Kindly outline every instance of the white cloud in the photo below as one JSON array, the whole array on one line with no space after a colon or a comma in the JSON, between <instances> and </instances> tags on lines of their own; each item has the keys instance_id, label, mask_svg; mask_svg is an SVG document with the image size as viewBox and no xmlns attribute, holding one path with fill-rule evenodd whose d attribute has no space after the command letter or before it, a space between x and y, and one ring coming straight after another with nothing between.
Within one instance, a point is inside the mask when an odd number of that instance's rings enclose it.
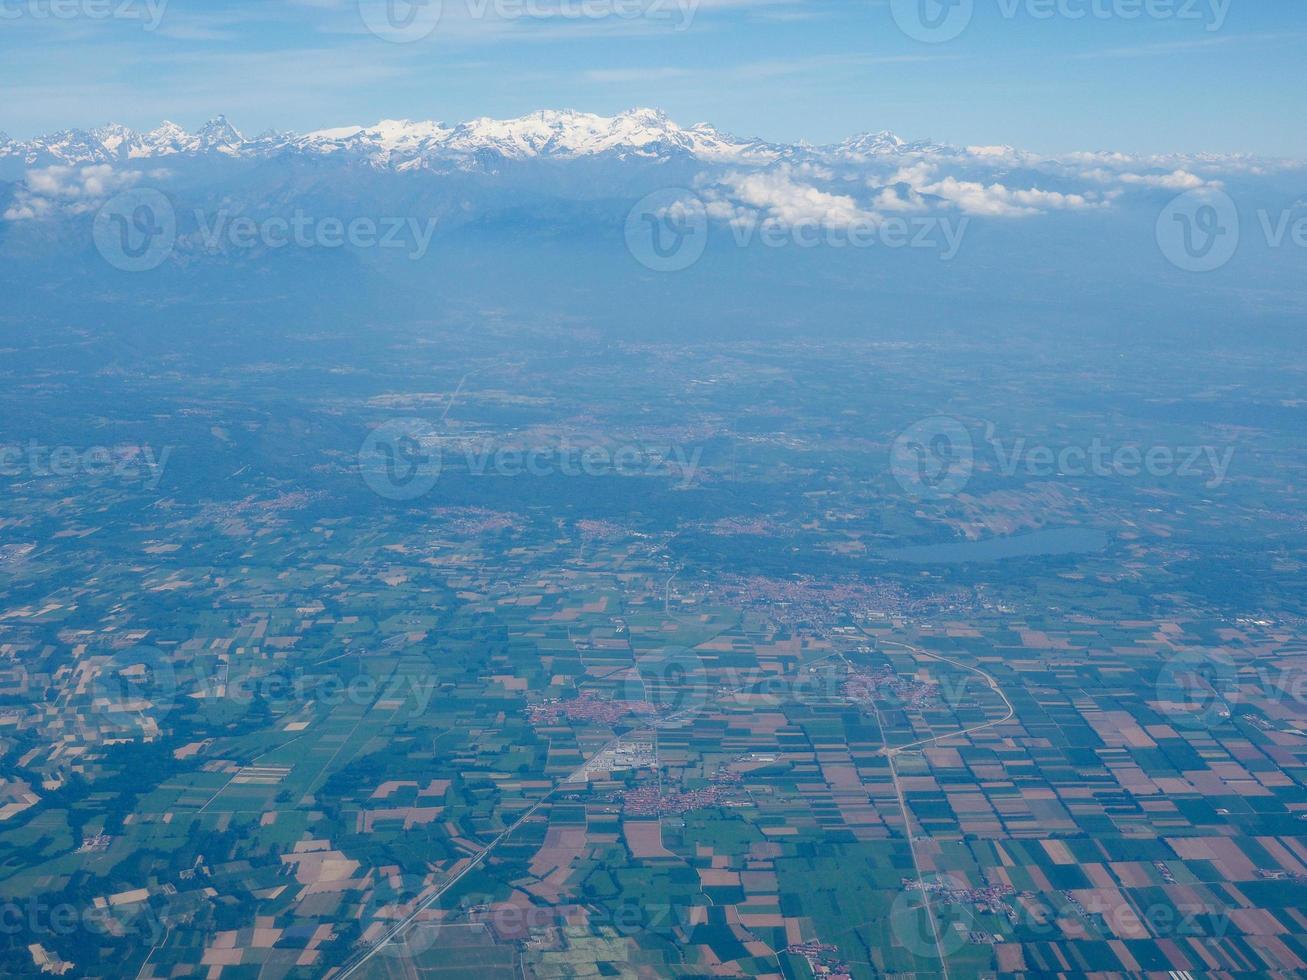
<instances>
[{"instance_id":1,"label":"white cloud","mask_svg":"<svg viewBox=\"0 0 1307 980\"><path fill-rule=\"evenodd\" d=\"M883 188L875 198L874 205L879 211L902 212L917 212L926 210L928 206L926 201L909 186L906 196L901 196L897 186Z\"/></svg>"},{"instance_id":2,"label":"white cloud","mask_svg":"<svg viewBox=\"0 0 1307 980\"><path fill-rule=\"evenodd\" d=\"M1104 206L1099 194L1091 192L1083 194L1010 187L1002 183L960 179L954 176L936 177L940 163L918 160L899 167L888 179L888 186L879 191L875 206L883 210L923 210L929 206L924 196L939 198L966 214L1001 217L1019 217L1039 214L1049 210L1079 210ZM906 195L899 190L906 187Z\"/></svg>"},{"instance_id":3,"label":"white cloud","mask_svg":"<svg viewBox=\"0 0 1307 980\"><path fill-rule=\"evenodd\" d=\"M1046 191L1037 188L1025 189L1012 189L1000 183L986 184L947 177L933 183L916 188L922 193L941 197L969 215L1005 216L1014 217L1036 215L1048 210L1081 210L1101 206L1101 203L1085 195Z\"/></svg>"},{"instance_id":4,"label":"white cloud","mask_svg":"<svg viewBox=\"0 0 1307 980\"><path fill-rule=\"evenodd\" d=\"M1106 207L1124 191L1111 185L1132 183L1104 170L1102 182L1108 187L1073 191L1011 186L1002 182L944 173L951 161L916 159L903 160L890 174L857 182L868 194L861 198L821 187L835 176L821 168L798 168L787 165L763 171L731 173L712 184L703 194L711 218L747 226L759 221L789 227L818 227L846 229L855 225L879 225L887 214L920 213L935 209L954 209L968 216L1019 218L1054 211L1077 211ZM1133 175L1137 185L1188 187L1198 177L1180 171L1154 177Z\"/></svg>"},{"instance_id":5,"label":"white cloud","mask_svg":"<svg viewBox=\"0 0 1307 980\"><path fill-rule=\"evenodd\" d=\"M38 220L55 213L76 214L92 210L113 194L138 182L144 174L138 171L118 171L107 164L83 166L55 166L29 171L17 191L14 201L4 214L4 218L9 221Z\"/></svg>"},{"instance_id":6,"label":"white cloud","mask_svg":"<svg viewBox=\"0 0 1307 980\"><path fill-rule=\"evenodd\" d=\"M880 222L880 216L861 207L853 197L829 193L809 184L796 181L788 167L768 171L746 174L734 173L726 175L705 194L710 216L735 223L748 223L760 217L765 221L791 228L797 227L843 229L856 225Z\"/></svg>"},{"instance_id":7,"label":"white cloud","mask_svg":"<svg viewBox=\"0 0 1307 980\"><path fill-rule=\"evenodd\" d=\"M1181 169L1177 169L1169 173L1157 174L1141 174L1130 172L1114 172L1102 169L1084 171L1081 175L1085 179L1107 184L1117 182L1128 185L1158 188L1173 190L1185 190L1208 186L1209 182L1191 172ZM1218 181L1209 183L1219 185Z\"/></svg>"}]
</instances>

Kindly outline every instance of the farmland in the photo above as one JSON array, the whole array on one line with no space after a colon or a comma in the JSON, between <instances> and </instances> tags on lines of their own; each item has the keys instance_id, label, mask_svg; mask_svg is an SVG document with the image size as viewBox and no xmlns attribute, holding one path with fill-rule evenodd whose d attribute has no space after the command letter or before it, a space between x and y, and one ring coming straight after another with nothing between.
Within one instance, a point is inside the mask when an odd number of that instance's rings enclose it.
<instances>
[{"instance_id":1,"label":"farmland","mask_svg":"<svg viewBox=\"0 0 1307 980\"><path fill-rule=\"evenodd\" d=\"M945 394L945 381L919 381L938 352L906 344L830 353L752 349L555 351L543 341L516 361L416 344L410 366L358 351L349 385L328 384L336 354L302 372L263 364L259 394L238 405L229 396L244 360L211 370L173 366L191 385L143 371L99 382L77 395L131 442L177 445L157 488L107 475L12 479L0 537L0 892L6 904L4 975L186 977L950 976L1295 974L1307 970L1307 728L1301 448L1272 417L1258 427L1171 407L1160 430L1175 445L1226 438L1237 451L1227 484L1171 477L1072 479L1004 472L975 426L975 466L965 489L944 498L910 494L889 465L896 432L940 409L1048 443L1090 441L1095 363L1037 349L1019 372L985 361L995 385ZM440 422L440 479L416 500L380 492L358 446L397 413ZM1148 397L1183 393L1139 366L1112 434L1128 440L1161 411ZM1096 544L969 553L971 544L1070 526L1094 532ZM585 440L606 449L593 468L568 469ZM58 422L56 392L38 387L33 403ZM908 560L893 549L944 545L954 551ZM1297 369L1288 367L1266 403L1285 396Z\"/></svg>"}]
</instances>

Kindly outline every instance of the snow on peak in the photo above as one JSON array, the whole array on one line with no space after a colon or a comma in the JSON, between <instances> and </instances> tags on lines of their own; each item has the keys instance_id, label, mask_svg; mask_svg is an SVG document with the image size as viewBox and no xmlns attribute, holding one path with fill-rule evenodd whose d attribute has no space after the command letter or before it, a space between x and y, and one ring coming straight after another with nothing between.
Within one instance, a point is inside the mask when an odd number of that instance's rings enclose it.
<instances>
[{"instance_id":1,"label":"snow on peak","mask_svg":"<svg viewBox=\"0 0 1307 980\"><path fill-rule=\"evenodd\" d=\"M430 121L384 120L370 126L320 130L295 139L295 147L308 152L356 154L376 165L406 167L485 159L523 160L542 157L567 159L608 153L652 157L679 153L717 157L749 154L761 144L726 137L704 124L685 131L658 109L636 108L611 117L571 110L540 110L514 119L477 118L452 126Z\"/></svg>"},{"instance_id":2,"label":"snow on peak","mask_svg":"<svg viewBox=\"0 0 1307 980\"><path fill-rule=\"evenodd\" d=\"M619 118L629 119L644 125L651 126L676 127L662 110L651 108L633 108L620 114Z\"/></svg>"},{"instance_id":3,"label":"snow on peak","mask_svg":"<svg viewBox=\"0 0 1307 980\"><path fill-rule=\"evenodd\" d=\"M159 127L144 135L158 141L170 141L179 142L184 141L189 134L181 127L172 121L164 120Z\"/></svg>"},{"instance_id":4,"label":"snow on peak","mask_svg":"<svg viewBox=\"0 0 1307 980\"><path fill-rule=\"evenodd\" d=\"M482 117L457 126L450 135L447 146L454 151L466 153L489 149L508 157L518 159L541 155L560 156L582 156L621 148L636 149L664 139L678 128L668 122L633 114L606 117L569 110L542 110L515 119L497 120Z\"/></svg>"},{"instance_id":5,"label":"snow on peak","mask_svg":"<svg viewBox=\"0 0 1307 980\"><path fill-rule=\"evenodd\" d=\"M90 131L67 131L21 143L0 143L0 155L24 157L28 165L97 163L180 154L266 157L281 154L336 155L374 167L395 169L494 166L496 160L569 159L601 155L629 158L665 159L680 156L731 164L765 163L781 158L788 150L760 141L733 137L703 122L685 129L658 109L639 107L609 117L572 110L541 110L513 119L477 118L451 126L438 122L388 118L371 125L322 129L302 135L269 133L249 141L222 114L192 133L169 121L142 135L117 124Z\"/></svg>"},{"instance_id":6,"label":"snow on peak","mask_svg":"<svg viewBox=\"0 0 1307 980\"><path fill-rule=\"evenodd\" d=\"M832 148L837 155L854 159L938 149L937 145L927 141L919 141L909 142L890 131L862 133L844 140Z\"/></svg>"},{"instance_id":7,"label":"snow on peak","mask_svg":"<svg viewBox=\"0 0 1307 980\"><path fill-rule=\"evenodd\" d=\"M111 123L94 130L90 133L109 153L114 153L127 144L136 139L137 134L132 130L120 124Z\"/></svg>"},{"instance_id":8,"label":"snow on peak","mask_svg":"<svg viewBox=\"0 0 1307 980\"><path fill-rule=\"evenodd\" d=\"M224 115L219 115L205 124L196 134L202 147L228 147L237 146L245 141L243 136L230 124Z\"/></svg>"}]
</instances>

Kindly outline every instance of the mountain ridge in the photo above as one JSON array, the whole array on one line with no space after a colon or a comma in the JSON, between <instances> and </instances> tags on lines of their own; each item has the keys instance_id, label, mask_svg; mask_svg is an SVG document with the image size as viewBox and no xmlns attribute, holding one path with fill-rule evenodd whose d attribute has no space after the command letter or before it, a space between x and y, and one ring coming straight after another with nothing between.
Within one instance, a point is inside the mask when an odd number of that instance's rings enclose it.
<instances>
[{"instance_id":1,"label":"mountain ridge","mask_svg":"<svg viewBox=\"0 0 1307 980\"><path fill-rule=\"evenodd\" d=\"M302 134L268 132L252 138L245 136L222 114L192 132L168 120L144 133L113 123L87 130L67 129L21 142L0 135L0 158L20 158L27 166L110 164L176 156L220 155L257 158L283 155L342 156L379 169L420 169L472 160L487 154L504 160L569 159L607 155L657 159L684 157L711 163L753 165L814 156L853 157L945 149L928 141L908 142L887 131L858 134L837 144L815 147L802 143L772 143L756 138L741 138L704 123L683 127L656 108L634 108L610 117L573 110L540 110L512 119L476 118L452 125L433 120L383 119L369 126L347 126L321 129Z\"/></svg>"}]
</instances>

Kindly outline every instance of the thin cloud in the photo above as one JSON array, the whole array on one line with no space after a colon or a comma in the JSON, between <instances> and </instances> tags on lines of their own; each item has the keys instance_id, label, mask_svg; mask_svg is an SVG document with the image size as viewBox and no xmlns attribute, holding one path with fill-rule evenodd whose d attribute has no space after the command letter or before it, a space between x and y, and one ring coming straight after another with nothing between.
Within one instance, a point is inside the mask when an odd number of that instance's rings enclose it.
<instances>
[{"instance_id":1,"label":"thin cloud","mask_svg":"<svg viewBox=\"0 0 1307 980\"><path fill-rule=\"evenodd\" d=\"M1238 45L1272 42L1285 42L1294 43L1302 39L1303 35L1285 34L1257 34L1239 35L1223 34L1202 38L1141 44L1082 52L1072 56L1075 60L1092 60L1108 58L1142 58L1191 53Z\"/></svg>"}]
</instances>

